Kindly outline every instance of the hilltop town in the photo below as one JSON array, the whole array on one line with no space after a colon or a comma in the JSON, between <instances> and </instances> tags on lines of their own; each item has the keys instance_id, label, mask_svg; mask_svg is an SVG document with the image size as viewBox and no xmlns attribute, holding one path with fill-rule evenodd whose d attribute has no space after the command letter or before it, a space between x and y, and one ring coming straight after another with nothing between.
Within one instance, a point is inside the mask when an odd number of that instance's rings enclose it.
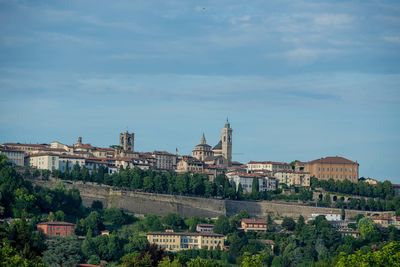
<instances>
[{"instance_id":1,"label":"hilltop town","mask_svg":"<svg viewBox=\"0 0 400 267\"><path fill-rule=\"evenodd\" d=\"M339 249L350 253L363 244L369 245L398 239L400 235L400 199L397 185L368 178L359 178L359 163L340 156L330 156L308 161L278 162L267 160L241 163L233 160L233 130L227 119L222 129L219 141L215 146L208 145L204 133L190 155L181 155L164 151L142 152L135 151L135 133L126 131L119 134L119 144L108 147L97 147L85 142L80 136L75 144L69 145L56 141L46 144L5 143L0 146L1 176L0 212L6 235L14 227L28 228L32 235L39 234L46 250L31 246L31 256L22 255L21 262L26 261L35 264L54 262L61 247L75 246L77 250L63 251L69 256L59 262L87 263L78 266L112 266L118 262L123 266L218 266L229 266L249 261L258 263L250 266L284 266L288 263L294 264L319 262L328 266L349 260L333 251ZM321 241L322 248L332 250L330 258L320 252L316 252L318 256L300 260L279 247L284 245L282 238L309 250ZM310 244L299 244L304 237L302 232L313 231L317 234L310 238ZM345 249L346 242L352 242L354 249ZM327 236L320 235L317 231L328 232ZM108 252L104 250L104 245L109 246ZM328 241L333 236L336 242ZM29 224L24 218L30 218Z\"/></svg>"},{"instance_id":2,"label":"hilltop town","mask_svg":"<svg viewBox=\"0 0 400 267\"><path fill-rule=\"evenodd\" d=\"M35 168L39 170L58 171L62 173L71 171L76 164L81 168L85 168L90 174L101 167L109 174L115 173L122 169L131 168L139 168L143 170L149 170L172 171L178 173L197 173L207 175L210 180L214 180L217 175L226 174L230 182L234 182L237 189L240 183L246 192L251 192L251 184L254 177L259 179L260 191L269 190L274 191L279 184L298 187L309 187L311 177L315 177L321 180L348 181L357 184L359 176L359 163L339 156L329 156L304 162L296 160L290 163L285 162L263 161L253 161L243 164L232 159L233 143L233 130L227 120L221 131L219 142L214 146L207 144L205 134L201 136L200 143L194 146L191 155L180 155L164 151L140 152L135 151L135 134L126 131L119 134L119 144L108 147L95 147L88 143L83 143L83 138L79 136L75 144L69 145L56 141L46 144L5 143L0 146L0 152L6 156L17 166L23 167L25 166ZM368 179L368 183L377 183L376 179Z\"/></svg>"}]
</instances>

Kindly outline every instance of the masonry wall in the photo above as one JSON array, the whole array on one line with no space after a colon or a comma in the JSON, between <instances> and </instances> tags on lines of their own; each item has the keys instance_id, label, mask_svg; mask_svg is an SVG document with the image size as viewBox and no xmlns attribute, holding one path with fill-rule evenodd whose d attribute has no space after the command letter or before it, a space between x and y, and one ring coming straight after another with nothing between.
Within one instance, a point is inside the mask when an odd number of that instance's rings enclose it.
<instances>
[{"instance_id":1,"label":"masonry wall","mask_svg":"<svg viewBox=\"0 0 400 267\"><path fill-rule=\"evenodd\" d=\"M340 214L340 209L305 206L296 204L280 203L268 201L241 201L214 199L169 195L158 194L130 191L116 190L109 186L100 185L96 185L88 183L84 184L78 182L74 184L70 183L65 183L66 188L77 188L80 192L84 206L90 206L94 200L102 201L104 207L114 207L123 209L136 214L149 214L164 215L170 213L177 213L183 216L216 217L220 215L234 215L245 209L251 216L262 217L266 217L269 213L280 216L286 216L296 218L301 215L308 219L313 213L327 214L325 213L335 213ZM45 181L34 180L33 183L47 187L55 187L58 182L52 181ZM368 214L364 211L350 210L346 210L346 217L352 217L358 214Z\"/></svg>"}]
</instances>

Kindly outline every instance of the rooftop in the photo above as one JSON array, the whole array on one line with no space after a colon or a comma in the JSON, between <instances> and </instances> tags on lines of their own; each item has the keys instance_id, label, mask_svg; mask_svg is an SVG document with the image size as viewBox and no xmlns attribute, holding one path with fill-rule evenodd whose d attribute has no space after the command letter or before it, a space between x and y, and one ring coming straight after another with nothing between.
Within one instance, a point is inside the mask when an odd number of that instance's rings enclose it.
<instances>
[{"instance_id":1,"label":"rooftop","mask_svg":"<svg viewBox=\"0 0 400 267\"><path fill-rule=\"evenodd\" d=\"M195 233L189 232L150 232L146 234L149 235L170 235L187 236L202 236L219 237L224 237L224 235L214 233L210 233L200 232L202 233L194 232Z\"/></svg>"},{"instance_id":2,"label":"rooftop","mask_svg":"<svg viewBox=\"0 0 400 267\"><path fill-rule=\"evenodd\" d=\"M242 221L240 222L249 223L265 224L267 224L267 223L265 219L253 218L244 218L240 220Z\"/></svg>"},{"instance_id":3,"label":"rooftop","mask_svg":"<svg viewBox=\"0 0 400 267\"><path fill-rule=\"evenodd\" d=\"M62 225L75 226L75 224L66 222L52 221L50 222L42 222L37 224L40 225Z\"/></svg>"},{"instance_id":4,"label":"rooftop","mask_svg":"<svg viewBox=\"0 0 400 267\"><path fill-rule=\"evenodd\" d=\"M317 159L309 162L307 162L312 164L315 163L319 163L336 164L357 164L359 163L350 160L343 157L337 156L328 156L328 157Z\"/></svg>"}]
</instances>

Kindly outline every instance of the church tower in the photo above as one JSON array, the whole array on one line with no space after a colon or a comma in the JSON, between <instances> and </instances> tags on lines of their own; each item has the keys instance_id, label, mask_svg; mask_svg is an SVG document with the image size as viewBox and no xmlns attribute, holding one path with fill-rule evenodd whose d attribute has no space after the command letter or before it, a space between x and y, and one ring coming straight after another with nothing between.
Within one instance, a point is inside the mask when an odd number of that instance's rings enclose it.
<instances>
[{"instance_id":1,"label":"church tower","mask_svg":"<svg viewBox=\"0 0 400 267\"><path fill-rule=\"evenodd\" d=\"M227 159L227 162L228 166L231 166L232 160L232 133L233 131L228 120L227 118L227 120L224 127L221 132L222 153L222 156Z\"/></svg>"},{"instance_id":2,"label":"church tower","mask_svg":"<svg viewBox=\"0 0 400 267\"><path fill-rule=\"evenodd\" d=\"M134 151L134 133L129 133L128 131L124 131L126 132L120 133L120 146L122 147L123 151L127 151L132 152Z\"/></svg>"}]
</instances>

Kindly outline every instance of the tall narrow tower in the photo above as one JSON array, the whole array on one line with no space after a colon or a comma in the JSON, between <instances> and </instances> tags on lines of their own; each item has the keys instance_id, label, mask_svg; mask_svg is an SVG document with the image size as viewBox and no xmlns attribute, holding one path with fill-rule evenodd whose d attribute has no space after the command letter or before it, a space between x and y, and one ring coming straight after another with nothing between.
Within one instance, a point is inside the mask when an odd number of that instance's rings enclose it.
<instances>
[{"instance_id":1,"label":"tall narrow tower","mask_svg":"<svg viewBox=\"0 0 400 267\"><path fill-rule=\"evenodd\" d=\"M227 118L225 125L221 132L222 153L222 156L226 158L228 166L231 166L232 160L232 133L233 131Z\"/></svg>"},{"instance_id":2,"label":"tall narrow tower","mask_svg":"<svg viewBox=\"0 0 400 267\"><path fill-rule=\"evenodd\" d=\"M128 151L133 152L134 150L134 133L129 133L128 131L124 131L126 132L120 133L120 145L124 151Z\"/></svg>"}]
</instances>

